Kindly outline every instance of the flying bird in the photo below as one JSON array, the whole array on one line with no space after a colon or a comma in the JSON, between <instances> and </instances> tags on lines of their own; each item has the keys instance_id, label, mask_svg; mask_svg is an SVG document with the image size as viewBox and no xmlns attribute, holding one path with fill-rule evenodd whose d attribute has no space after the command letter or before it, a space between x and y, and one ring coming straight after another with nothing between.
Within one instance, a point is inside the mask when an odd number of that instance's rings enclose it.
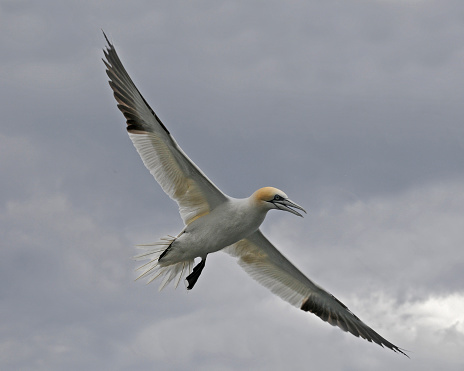
<instances>
[{"instance_id":1,"label":"flying bird","mask_svg":"<svg viewBox=\"0 0 464 371\"><path fill-rule=\"evenodd\" d=\"M250 276L284 300L304 311L312 312L328 323L352 334L408 356L401 349L385 339L355 316L343 303L309 279L281 254L259 229L269 210L281 210L302 217L301 212L307 213L302 207L290 200L284 192L274 187L265 187L257 190L248 198L238 199L227 196L205 175L183 151L165 126L140 93L123 66L113 45L104 34L108 45L104 50L106 71L119 109L126 118L128 134L145 165L168 196L177 202L185 227L177 236L165 236L157 243L150 245L142 245L144 252L134 258L149 261L137 269L141 272L139 278L147 278L148 283L158 278L162 279L160 290L173 280L176 286L185 277L188 291L194 287L204 268L208 254L222 250L237 258L240 265ZM193 268L195 258L201 258L200 262Z\"/></svg>"}]
</instances>

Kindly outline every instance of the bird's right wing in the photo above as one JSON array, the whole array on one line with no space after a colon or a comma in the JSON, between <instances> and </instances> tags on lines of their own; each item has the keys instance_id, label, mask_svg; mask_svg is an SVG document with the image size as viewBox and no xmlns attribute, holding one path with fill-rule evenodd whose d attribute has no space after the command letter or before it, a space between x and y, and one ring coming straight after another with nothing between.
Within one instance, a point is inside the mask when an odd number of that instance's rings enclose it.
<instances>
[{"instance_id":1,"label":"bird's right wing","mask_svg":"<svg viewBox=\"0 0 464 371\"><path fill-rule=\"evenodd\" d=\"M208 213L217 206L227 200L227 196L222 193L187 156L178 145L167 129L142 96L129 76L121 62L114 47L105 36L108 46L104 53L107 61L103 60L107 68L107 74L110 79L109 83L118 103L118 107L126 118L128 134L147 168L168 195L178 203L180 213L185 225L199 217Z\"/></svg>"},{"instance_id":2,"label":"bird's right wing","mask_svg":"<svg viewBox=\"0 0 464 371\"><path fill-rule=\"evenodd\" d=\"M238 262L249 275L281 298L304 311L308 311L317 315L323 320L348 332L357 337L362 337L370 342L374 342L407 356L401 349L385 339L365 324L346 307L342 302L307 278L270 243L262 233L258 230L250 236L225 249L227 253L239 258Z\"/></svg>"}]
</instances>

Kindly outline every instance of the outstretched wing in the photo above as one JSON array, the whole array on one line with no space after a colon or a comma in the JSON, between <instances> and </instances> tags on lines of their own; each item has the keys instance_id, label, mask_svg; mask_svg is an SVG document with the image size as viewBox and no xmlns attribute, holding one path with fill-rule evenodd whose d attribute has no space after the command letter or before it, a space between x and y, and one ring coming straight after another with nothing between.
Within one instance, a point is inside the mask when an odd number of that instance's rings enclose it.
<instances>
[{"instance_id":1,"label":"outstretched wing","mask_svg":"<svg viewBox=\"0 0 464 371\"><path fill-rule=\"evenodd\" d=\"M344 330L349 332L355 336L360 337L408 356L401 349L385 339L365 324L346 307L342 302L310 280L303 274L290 262L267 240L259 230L250 236L225 249L230 254L239 258L238 262L249 275L274 293L291 304L301 309L315 314L325 321Z\"/></svg>"},{"instance_id":2,"label":"outstretched wing","mask_svg":"<svg viewBox=\"0 0 464 371\"><path fill-rule=\"evenodd\" d=\"M187 156L178 145L167 129L140 93L126 71L119 58L114 47L105 36L109 46L104 51L106 59L105 63L110 85L114 93L119 108L127 120L127 129L129 136L147 168L168 195L178 203L180 214L185 224L189 223L200 216L207 214L217 206L227 200L227 196L222 193Z\"/></svg>"}]
</instances>

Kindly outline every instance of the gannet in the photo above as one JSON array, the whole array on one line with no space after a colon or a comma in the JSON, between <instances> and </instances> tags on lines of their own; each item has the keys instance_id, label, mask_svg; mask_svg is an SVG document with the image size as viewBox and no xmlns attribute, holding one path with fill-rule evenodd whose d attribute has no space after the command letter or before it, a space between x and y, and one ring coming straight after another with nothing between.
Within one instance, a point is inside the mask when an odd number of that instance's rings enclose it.
<instances>
[{"instance_id":1,"label":"gannet","mask_svg":"<svg viewBox=\"0 0 464 371\"><path fill-rule=\"evenodd\" d=\"M149 260L137 269L142 271L138 278L147 278L149 283L157 278L161 278L160 290L173 280L176 288L184 276L188 284L187 291L193 288L205 266L206 259L209 254L222 250L237 258L239 264L250 276L284 300L302 310L313 313L328 323L354 335L408 356L403 350L385 339L360 320L343 303L309 279L281 254L263 234L259 228L270 210L282 210L303 217L297 210L307 213L302 207L290 200L285 193L275 187L266 187L259 189L248 198L238 199L227 196L205 175L183 151L165 126L140 93L123 66L113 45L104 33L108 46L104 50L106 70L119 109L126 118L128 134L145 165L167 195L177 202L180 214L185 226L177 236L163 237L159 243L143 245L144 253L136 256L136 260ZM201 258L200 262L193 268L195 258Z\"/></svg>"}]
</instances>

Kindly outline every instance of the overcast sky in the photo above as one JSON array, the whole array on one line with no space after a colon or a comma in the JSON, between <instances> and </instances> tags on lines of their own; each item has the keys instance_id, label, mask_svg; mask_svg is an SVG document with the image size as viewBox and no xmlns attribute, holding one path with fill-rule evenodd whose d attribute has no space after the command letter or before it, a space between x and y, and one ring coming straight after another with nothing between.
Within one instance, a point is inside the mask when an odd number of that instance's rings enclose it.
<instances>
[{"instance_id":1,"label":"overcast sky","mask_svg":"<svg viewBox=\"0 0 464 371\"><path fill-rule=\"evenodd\" d=\"M463 370L464 357L464 2L443 0L245 1L115 1L0 0L0 100L2 119L0 130L0 369L5 370L401 370ZM287 213L270 212L262 228L271 241L310 278L336 296L367 324L396 345L410 351L411 359L357 338L287 304L248 277L230 256L223 253L212 254L195 288L189 293L181 286L158 291L158 285L135 282L135 244L155 242L164 235L178 233L183 227L177 208L144 167L126 133L124 119L116 107L101 60L105 43L101 28L108 34L136 85L188 155L227 195L245 198L261 186L276 186L309 211L304 220Z\"/></svg>"}]
</instances>

